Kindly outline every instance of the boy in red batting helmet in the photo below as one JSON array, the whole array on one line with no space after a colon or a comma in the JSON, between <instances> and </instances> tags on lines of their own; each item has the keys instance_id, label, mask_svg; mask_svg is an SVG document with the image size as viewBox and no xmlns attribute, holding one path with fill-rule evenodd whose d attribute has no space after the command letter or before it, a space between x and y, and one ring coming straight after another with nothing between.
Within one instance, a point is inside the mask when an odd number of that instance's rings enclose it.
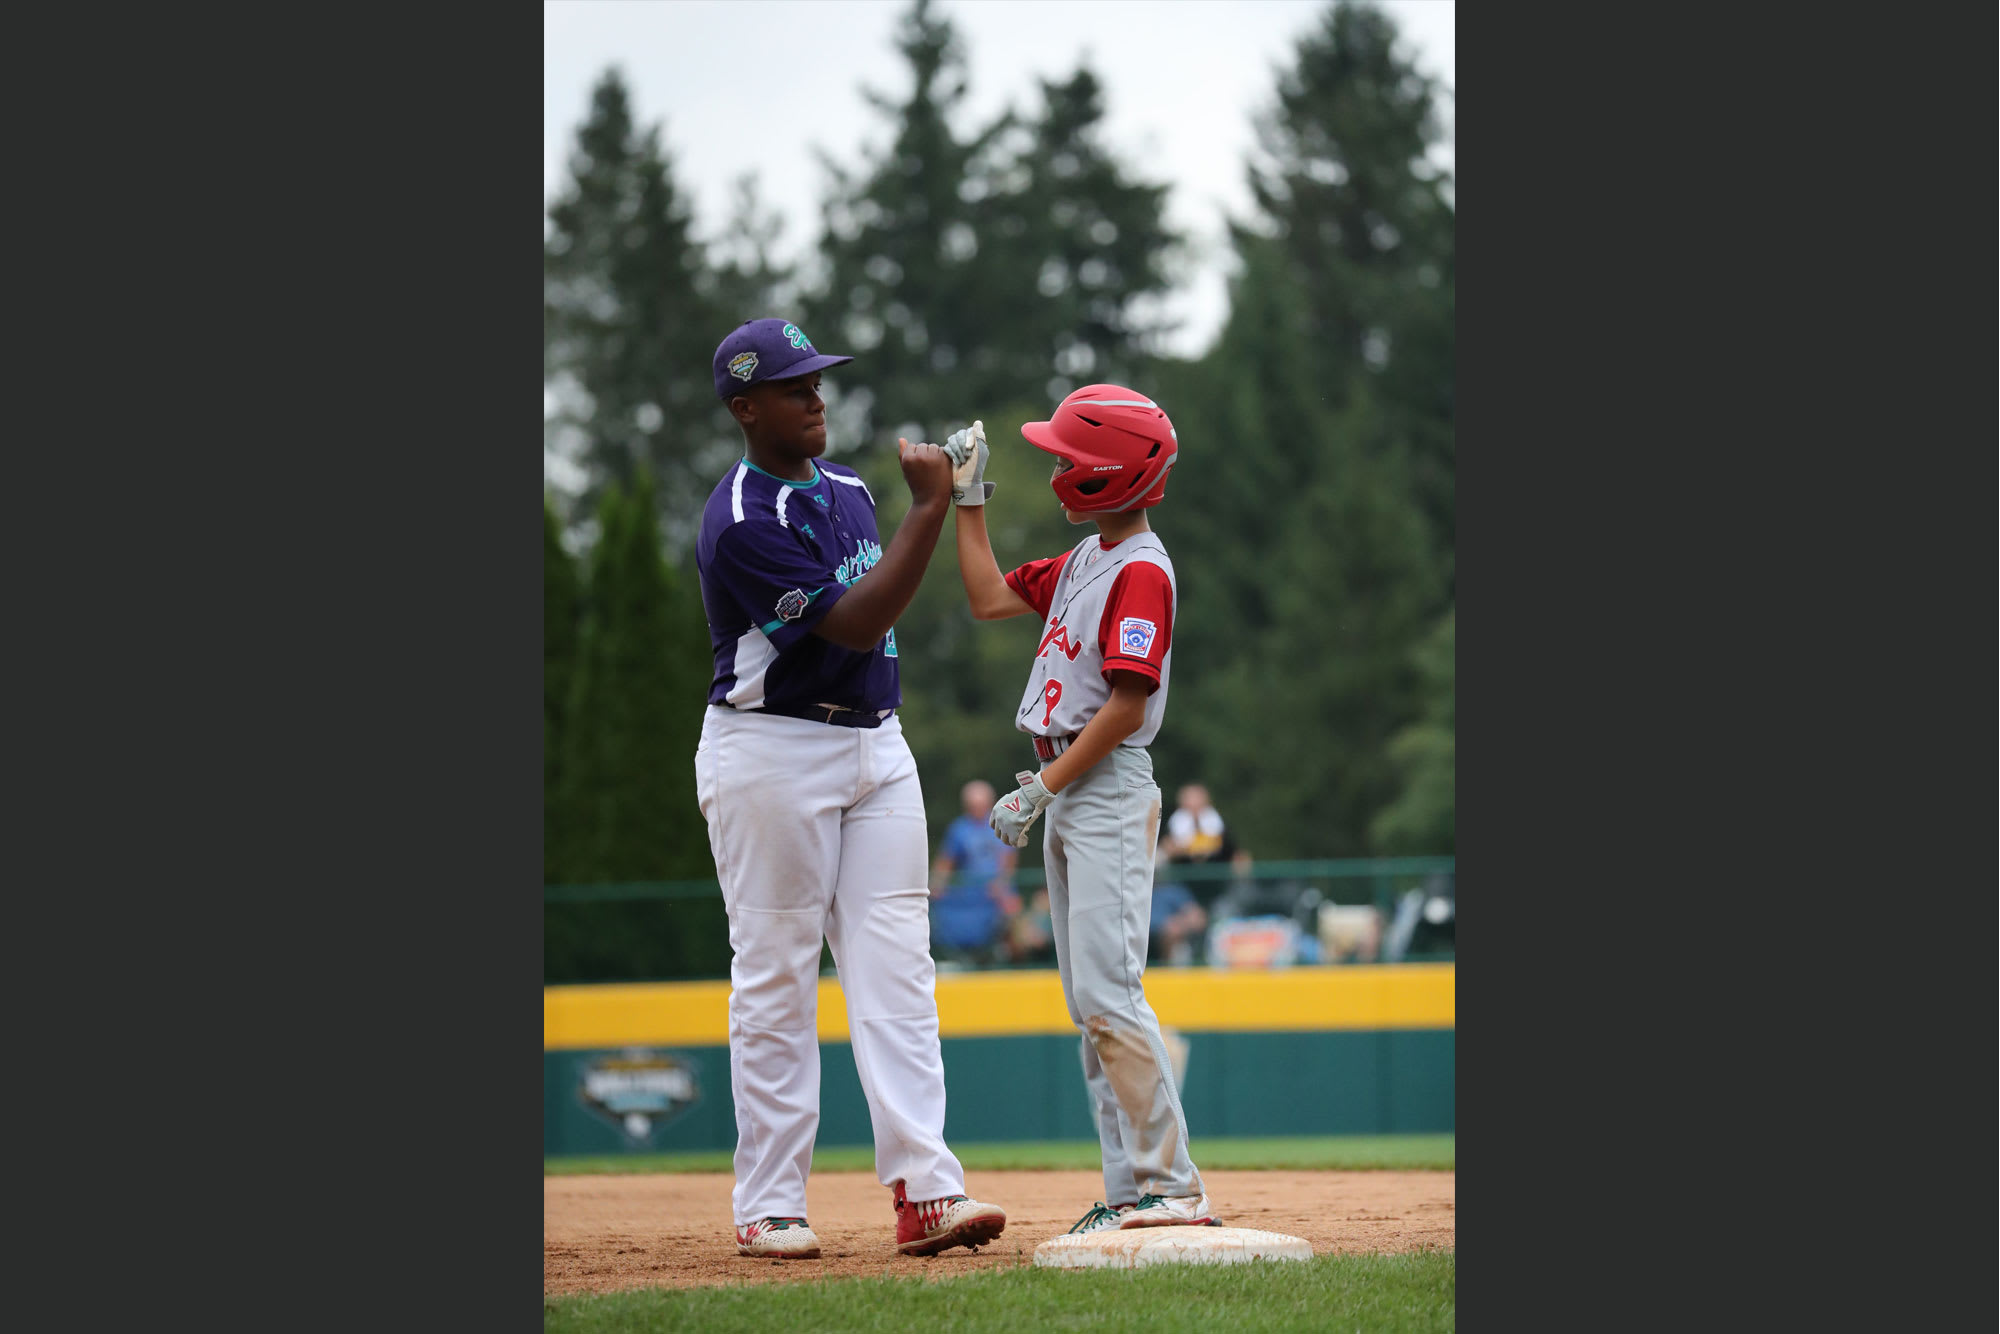
<instances>
[{"instance_id":1,"label":"boy in red batting helmet","mask_svg":"<svg viewBox=\"0 0 2000 1334\"><path fill-rule=\"evenodd\" d=\"M1044 852L1053 941L1069 1015L1081 1033L1081 1058L1098 1121L1106 1194L1070 1231L1216 1223L1201 1176L1189 1156L1186 1124L1159 1024L1140 987L1148 945L1152 868L1162 802L1147 749L1165 717L1176 597L1173 566L1145 511L1160 502L1179 449L1166 411L1148 397L1124 386L1095 383L1067 395L1048 420L1022 426L1027 442L1055 456L1051 485L1071 524L1094 524L1096 531L1066 553L1000 573L990 546L983 509L994 488L982 476L988 453L981 422L949 438L960 570L974 616L983 621L1034 613L1045 623L1016 722L1045 768L1016 774L1020 786L996 803L988 820L1005 843L1025 847L1030 826L1045 813Z\"/></svg>"}]
</instances>

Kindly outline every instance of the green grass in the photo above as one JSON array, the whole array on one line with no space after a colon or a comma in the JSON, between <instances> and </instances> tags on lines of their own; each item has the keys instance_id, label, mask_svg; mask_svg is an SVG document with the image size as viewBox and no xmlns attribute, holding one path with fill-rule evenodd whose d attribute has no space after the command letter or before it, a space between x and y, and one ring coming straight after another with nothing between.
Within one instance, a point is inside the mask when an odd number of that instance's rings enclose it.
<instances>
[{"instance_id":1,"label":"green grass","mask_svg":"<svg viewBox=\"0 0 2000 1334\"><path fill-rule=\"evenodd\" d=\"M1456 1170L1454 1134L1256 1138L1194 1138L1190 1147L1198 1167L1216 1170L1271 1169L1314 1170ZM1097 1170L1101 1167L1098 1144L1087 1141L953 1145L964 1167L970 1170ZM725 1150L663 1154L545 1157L545 1175L658 1173L663 1172L731 1172L732 1152ZM825 1147L814 1150L813 1168L822 1171L868 1171L874 1167L872 1147Z\"/></svg>"},{"instance_id":2,"label":"green grass","mask_svg":"<svg viewBox=\"0 0 2000 1334\"><path fill-rule=\"evenodd\" d=\"M1326 1255L1303 1262L1255 1262L1249 1266L1162 1265L1139 1271L1061 1271L1028 1266L975 1272L941 1282L919 1278L861 1278L713 1288L657 1289L543 1299L546 1334L687 1329L748 1332L842 1330L909 1334L913 1330L949 1330L953 1334L978 1334L982 1331L1065 1330L1254 1334L1287 1330L1450 1331L1455 1320L1455 1253L1444 1249L1392 1255Z\"/></svg>"}]
</instances>

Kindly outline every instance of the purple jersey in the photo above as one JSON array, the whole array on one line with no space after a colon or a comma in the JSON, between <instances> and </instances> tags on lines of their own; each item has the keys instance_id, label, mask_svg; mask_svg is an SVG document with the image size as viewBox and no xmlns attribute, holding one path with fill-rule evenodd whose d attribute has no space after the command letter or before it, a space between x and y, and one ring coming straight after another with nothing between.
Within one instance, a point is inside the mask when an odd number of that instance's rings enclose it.
<instances>
[{"instance_id":1,"label":"purple jersey","mask_svg":"<svg viewBox=\"0 0 2000 1334\"><path fill-rule=\"evenodd\" d=\"M787 482L743 461L732 468L711 494L704 511L697 547L697 566L716 664L708 702L745 710L825 703L871 712L899 706L900 690L894 630L869 652L852 652L810 632L835 601L881 557L872 496L852 468L819 461L812 482Z\"/></svg>"}]
</instances>

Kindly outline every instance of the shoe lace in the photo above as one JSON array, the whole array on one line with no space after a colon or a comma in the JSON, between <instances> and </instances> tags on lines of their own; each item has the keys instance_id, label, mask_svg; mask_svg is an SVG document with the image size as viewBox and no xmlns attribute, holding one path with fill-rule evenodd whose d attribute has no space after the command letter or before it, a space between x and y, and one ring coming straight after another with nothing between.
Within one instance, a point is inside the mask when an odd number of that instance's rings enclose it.
<instances>
[{"instance_id":1,"label":"shoe lace","mask_svg":"<svg viewBox=\"0 0 2000 1334\"><path fill-rule=\"evenodd\" d=\"M740 1229L741 1235L746 1239L777 1230L792 1228L803 1228L808 1226L806 1218L794 1218L770 1217L759 1220Z\"/></svg>"},{"instance_id":2,"label":"shoe lace","mask_svg":"<svg viewBox=\"0 0 2000 1334\"><path fill-rule=\"evenodd\" d=\"M1084 1231L1100 1220L1116 1218L1119 1211L1102 1202L1095 1202L1093 1208L1069 1231L1073 1233Z\"/></svg>"},{"instance_id":3,"label":"shoe lace","mask_svg":"<svg viewBox=\"0 0 2000 1334\"><path fill-rule=\"evenodd\" d=\"M926 1229L932 1229L939 1225L946 1210L954 1203L964 1201L968 1198L961 1194L954 1194L930 1201L915 1202L920 1225Z\"/></svg>"}]
</instances>

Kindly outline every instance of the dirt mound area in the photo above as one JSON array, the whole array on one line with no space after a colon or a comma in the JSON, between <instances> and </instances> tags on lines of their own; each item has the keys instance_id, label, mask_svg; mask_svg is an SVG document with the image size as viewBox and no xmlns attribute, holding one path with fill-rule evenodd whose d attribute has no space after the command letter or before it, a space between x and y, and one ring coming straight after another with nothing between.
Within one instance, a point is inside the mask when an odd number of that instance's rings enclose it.
<instances>
[{"instance_id":1,"label":"dirt mound area","mask_svg":"<svg viewBox=\"0 0 2000 1334\"><path fill-rule=\"evenodd\" d=\"M940 1276L1031 1263L1035 1244L1068 1230L1104 1191L1096 1172L1015 1172L968 1172L968 1194L1006 1209L1009 1224L1000 1239L977 1253L958 1247L926 1260L900 1256L894 1249L895 1218L888 1191L869 1173L814 1173L808 1184L808 1214L822 1247L822 1259L809 1261L755 1260L736 1254L728 1174L576 1175L544 1178L544 1294L564 1294L641 1287L730 1285L858 1276ZM1221 1223L1303 1236L1318 1254L1396 1252L1431 1247L1455 1249L1455 1172L1369 1172L1218 1171L1203 1174Z\"/></svg>"}]
</instances>

